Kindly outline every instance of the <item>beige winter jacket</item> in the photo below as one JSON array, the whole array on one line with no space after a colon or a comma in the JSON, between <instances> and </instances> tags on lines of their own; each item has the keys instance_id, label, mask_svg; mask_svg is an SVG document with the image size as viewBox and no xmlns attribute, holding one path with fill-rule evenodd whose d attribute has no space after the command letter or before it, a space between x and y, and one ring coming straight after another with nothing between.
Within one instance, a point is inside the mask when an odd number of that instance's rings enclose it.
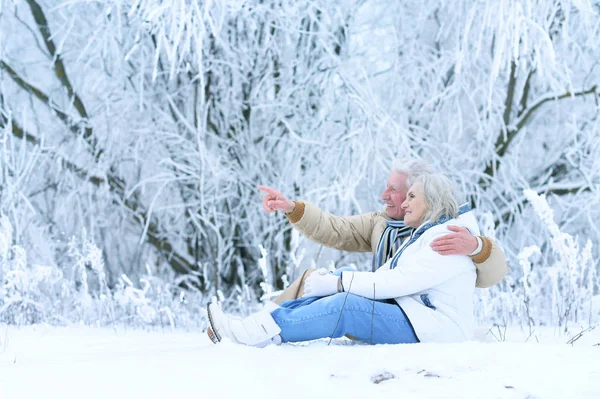
<instances>
[{"instance_id":1,"label":"beige winter jacket","mask_svg":"<svg viewBox=\"0 0 600 399\"><path fill-rule=\"evenodd\" d=\"M354 252L371 252L375 254L379 240L387 225L388 218L384 213L374 212L345 217L336 216L321 210L316 206L307 202L296 202L296 206L293 212L286 215L295 228L306 237L313 241L326 246L340 250ZM508 271L508 267L504 253L494 240L486 237L481 237L483 244L481 252L471 258L477 267L477 275L476 286L480 288L486 288L494 285L501 281Z\"/></svg>"}]
</instances>

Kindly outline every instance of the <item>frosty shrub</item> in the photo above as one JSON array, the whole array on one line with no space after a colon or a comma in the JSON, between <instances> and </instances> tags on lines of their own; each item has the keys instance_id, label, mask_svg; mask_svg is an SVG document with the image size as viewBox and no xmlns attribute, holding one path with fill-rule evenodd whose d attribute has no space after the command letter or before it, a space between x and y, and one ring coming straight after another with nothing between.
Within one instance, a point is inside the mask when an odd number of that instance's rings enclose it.
<instances>
[{"instance_id":1,"label":"frosty shrub","mask_svg":"<svg viewBox=\"0 0 600 399\"><path fill-rule=\"evenodd\" d=\"M566 332L570 326L590 325L600 322L600 310L596 298L600 289L596 264L592 258L592 241L587 239L581 248L577 239L569 234L562 232L554 220L554 214L545 197L530 190L525 190L524 194L539 219L543 222L548 238L548 245L544 245L546 256L542 256L542 251L537 244L522 249L518 256L519 269L511 271L509 275L500 285L489 290L481 290L478 299L478 320L483 323L492 323L502 326L518 324L532 331L535 326L556 326Z\"/></svg>"},{"instance_id":2,"label":"frosty shrub","mask_svg":"<svg viewBox=\"0 0 600 399\"><path fill-rule=\"evenodd\" d=\"M43 322L56 322L61 320L62 312L54 313L53 305L59 303L63 300L64 286L66 282L61 272L54 267L39 265L28 262L26 250L22 247L13 243L12 238L13 230L7 215L0 214L0 275L1 279L0 294L0 321L17 324L25 324Z\"/></svg>"},{"instance_id":3,"label":"frosty shrub","mask_svg":"<svg viewBox=\"0 0 600 399\"><path fill-rule=\"evenodd\" d=\"M0 290L0 322L15 324L47 323L56 324L81 323L103 326L120 325L144 327L158 326L170 328L199 327L203 321L204 297L196 292L183 290L152 276L148 267L147 275L140 279L140 289L125 275L113 288L109 287L104 270L104 263L100 249L83 233L80 239L72 238L67 244L67 256L63 265L41 266L28 261L26 251L20 246L12 243L13 228L7 216L0 214L0 275L2 279Z\"/></svg>"}]
</instances>

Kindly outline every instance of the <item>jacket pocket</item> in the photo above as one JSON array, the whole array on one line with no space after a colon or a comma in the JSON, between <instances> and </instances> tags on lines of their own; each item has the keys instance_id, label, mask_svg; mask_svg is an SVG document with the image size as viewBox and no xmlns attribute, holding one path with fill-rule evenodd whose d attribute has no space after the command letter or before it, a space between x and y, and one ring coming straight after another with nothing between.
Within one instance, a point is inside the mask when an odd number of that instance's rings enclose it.
<instances>
[{"instance_id":1,"label":"jacket pocket","mask_svg":"<svg viewBox=\"0 0 600 399\"><path fill-rule=\"evenodd\" d=\"M424 305L431 309L436 310L436 308L431 302L429 298L428 294L421 294L420 297Z\"/></svg>"}]
</instances>

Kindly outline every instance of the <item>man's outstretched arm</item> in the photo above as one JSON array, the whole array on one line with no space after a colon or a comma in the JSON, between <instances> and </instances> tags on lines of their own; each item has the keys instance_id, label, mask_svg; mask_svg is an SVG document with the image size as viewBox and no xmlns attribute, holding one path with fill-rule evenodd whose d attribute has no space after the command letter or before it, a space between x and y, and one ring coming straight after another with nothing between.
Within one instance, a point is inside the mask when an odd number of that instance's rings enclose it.
<instances>
[{"instance_id":1,"label":"man's outstretched arm","mask_svg":"<svg viewBox=\"0 0 600 399\"><path fill-rule=\"evenodd\" d=\"M263 209L267 212L272 212L277 210L285 212L286 216L295 228L307 238L320 244L340 250L356 252L372 252L371 237L374 227L374 214L370 213L346 217L337 216L324 212L314 205L308 203L288 200L277 190L264 186L258 186L259 189L267 193L263 198Z\"/></svg>"}]
</instances>

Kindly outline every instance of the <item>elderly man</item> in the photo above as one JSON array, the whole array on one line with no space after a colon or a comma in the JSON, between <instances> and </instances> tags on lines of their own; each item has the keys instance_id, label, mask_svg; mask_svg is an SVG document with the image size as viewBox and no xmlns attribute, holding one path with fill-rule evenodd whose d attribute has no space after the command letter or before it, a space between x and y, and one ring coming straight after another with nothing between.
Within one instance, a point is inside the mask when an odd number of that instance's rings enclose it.
<instances>
[{"instance_id":1,"label":"elderly man","mask_svg":"<svg viewBox=\"0 0 600 399\"><path fill-rule=\"evenodd\" d=\"M314 205L307 202L289 200L278 191L269 187L259 186L259 189L267 193L263 198L263 207L266 212L283 211L294 227L306 237L319 244L345 251L373 253L373 271L385 264L401 246L405 239L409 237L413 229L403 223L405 212L400 206L404 201L408 190L407 181L414 181L424 174L433 172L425 161L397 159L393 163L386 187L381 197L386 205L384 213L374 212L346 217L337 216L324 212ZM432 249L443 255L469 255L475 264L477 273L476 286L480 288L490 287L501 281L507 272L507 265L504 253L494 240L486 237L473 236L467 229L457 226L449 226L454 233L437 239L431 244ZM285 301L299 298L303 296L305 279L316 269L308 269L281 294L274 302L279 304Z\"/></svg>"}]
</instances>

